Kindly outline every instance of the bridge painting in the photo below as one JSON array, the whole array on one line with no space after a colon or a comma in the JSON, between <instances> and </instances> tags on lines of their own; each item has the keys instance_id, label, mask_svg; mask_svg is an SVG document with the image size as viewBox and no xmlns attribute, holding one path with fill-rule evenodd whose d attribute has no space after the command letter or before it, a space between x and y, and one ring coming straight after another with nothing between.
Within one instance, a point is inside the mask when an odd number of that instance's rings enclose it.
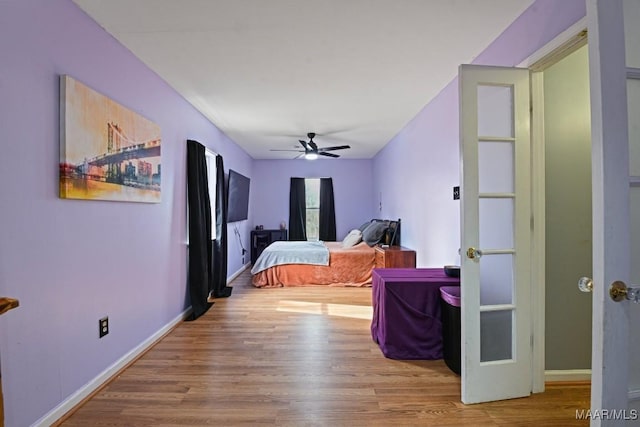
<instances>
[{"instance_id":1,"label":"bridge painting","mask_svg":"<svg viewBox=\"0 0 640 427\"><path fill-rule=\"evenodd\" d=\"M61 198L158 203L161 199L161 132L159 126L72 78L68 76L61 76L61 120L59 184Z\"/></svg>"}]
</instances>

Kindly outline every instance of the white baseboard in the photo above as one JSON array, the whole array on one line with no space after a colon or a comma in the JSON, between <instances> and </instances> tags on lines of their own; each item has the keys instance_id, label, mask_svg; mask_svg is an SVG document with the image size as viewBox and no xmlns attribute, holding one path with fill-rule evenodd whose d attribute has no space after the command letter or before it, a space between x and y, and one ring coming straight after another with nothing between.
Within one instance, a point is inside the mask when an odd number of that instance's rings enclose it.
<instances>
[{"instance_id":1,"label":"white baseboard","mask_svg":"<svg viewBox=\"0 0 640 427\"><path fill-rule=\"evenodd\" d=\"M250 262L244 264L241 268L229 277L228 276L227 283L233 282L232 281L248 268L251 266Z\"/></svg>"},{"instance_id":2,"label":"white baseboard","mask_svg":"<svg viewBox=\"0 0 640 427\"><path fill-rule=\"evenodd\" d=\"M584 369L582 370L551 370L545 371L545 378L546 382L571 381L591 381L591 369ZM628 393L628 397L629 401L636 401L640 400L640 389L631 389Z\"/></svg>"},{"instance_id":3,"label":"white baseboard","mask_svg":"<svg viewBox=\"0 0 640 427\"><path fill-rule=\"evenodd\" d=\"M191 312L191 306L184 311L159 330L110 366L92 380L79 389L68 397L58 405L33 424L32 427L46 427L50 426L57 421L109 380L117 373L138 357L159 340L159 339L187 317Z\"/></svg>"},{"instance_id":4,"label":"white baseboard","mask_svg":"<svg viewBox=\"0 0 640 427\"><path fill-rule=\"evenodd\" d=\"M574 369L572 370L545 370L545 382L573 381L591 381L591 369Z\"/></svg>"}]
</instances>

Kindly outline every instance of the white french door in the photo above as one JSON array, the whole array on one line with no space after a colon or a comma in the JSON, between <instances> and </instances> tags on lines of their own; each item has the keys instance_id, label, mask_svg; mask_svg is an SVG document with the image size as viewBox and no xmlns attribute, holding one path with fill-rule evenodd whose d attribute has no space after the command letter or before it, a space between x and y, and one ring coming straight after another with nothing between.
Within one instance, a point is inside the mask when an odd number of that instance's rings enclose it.
<instances>
[{"instance_id":1,"label":"white french door","mask_svg":"<svg viewBox=\"0 0 640 427\"><path fill-rule=\"evenodd\" d=\"M530 292L530 169L529 164L530 142L529 71L520 69L463 65L460 69L460 131L462 167L461 197L462 337L462 402L471 403L525 396L532 390ZM591 426L635 424L640 418L640 368L636 362L640 357L640 338L632 332L640 321L640 305L632 303L640 298L640 292L634 293L640 283L640 188L640 49L640 26L640 0L587 0L592 124L593 250L593 326ZM613 282L624 282L630 290L615 302L610 293Z\"/></svg>"},{"instance_id":2,"label":"white french door","mask_svg":"<svg viewBox=\"0 0 640 427\"><path fill-rule=\"evenodd\" d=\"M591 425L606 425L637 424L640 414L640 370L635 362L640 355L640 340L633 331L640 322L640 306L629 301L634 298L631 292L616 302L611 297L610 290L614 282L621 282L629 286L640 284L640 269L638 261L640 254L640 128L638 124L640 111L640 33L637 22L640 17L640 0L588 0L587 4L592 120L593 206L593 323Z\"/></svg>"},{"instance_id":3,"label":"white french door","mask_svg":"<svg viewBox=\"0 0 640 427\"><path fill-rule=\"evenodd\" d=\"M461 260L462 334L462 402L472 403L528 396L532 389L531 307L530 298L531 231L530 226L531 211L530 196L531 189L530 162L530 78L528 69L463 65L459 69L460 99L461 203Z\"/></svg>"}]
</instances>

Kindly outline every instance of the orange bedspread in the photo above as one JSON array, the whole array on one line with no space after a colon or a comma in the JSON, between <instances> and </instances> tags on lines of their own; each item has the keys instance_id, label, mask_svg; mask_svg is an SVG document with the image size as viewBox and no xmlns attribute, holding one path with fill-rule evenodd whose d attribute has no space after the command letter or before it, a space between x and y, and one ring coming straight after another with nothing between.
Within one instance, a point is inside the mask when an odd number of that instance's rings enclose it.
<instances>
[{"instance_id":1,"label":"orange bedspread","mask_svg":"<svg viewBox=\"0 0 640 427\"><path fill-rule=\"evenodd\" d=\"M349 248L342 248L342 242L324 242L329 250L329 266L298 264L290 264L271 267L254 275L252 279L253 285L257 287L272 287L317 285L362 287L372 285L372 270L375 264L375 250L364 242Z\"/></svg>"}]
</instances>

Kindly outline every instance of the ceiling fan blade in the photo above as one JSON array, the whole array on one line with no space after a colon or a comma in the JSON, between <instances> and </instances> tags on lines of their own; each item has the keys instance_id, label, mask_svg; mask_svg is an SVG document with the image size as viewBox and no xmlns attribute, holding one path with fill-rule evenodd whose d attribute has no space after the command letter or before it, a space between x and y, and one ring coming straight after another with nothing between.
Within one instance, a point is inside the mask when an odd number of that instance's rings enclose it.
<instances>
[{"instance_id":1,"label":"ceiling fan blade","mask_svg":"<svg viewBox=\"0 0 640 427\"><path fill-rule=\"evenodd\" d=\"M316 154L329 157L337 158L341 156L335 154L322 151L320 151Z\"/></svg>"},{"instance_id":2,"label":"ceiling fan blade","mask_svg":"<svg viewBox=\"0 0 640 427\"><path fill-rule=\"evenodd\" d=\"M318 151L318 148L315 142L311 141L309 141L308 144L312 149L314 151Z\"/></svg>"},{"instance_id":3,"label":"ceiling fan blade","mask_svg":"<svg viewBox=\"0 0 640 427\"><path fill-rule=\"evenodd\" d=\"M306 142L302 140L299 140L300 144L302 145L305 150L308 150L309 149Z\"/></svg>"},{"instance_id":4,"label":"ceiling fan blade","mask_svg":"<svg viewBox=\"0 0 640 427\"><path fill-rule=\"evenodd\" d=\"M352 148L348 145L345 145L341 146L337 146L321 148L318 150L319 152L332 151L336 150L347 149Z\"/></svg>"},{"instance_id":5,"label":"ceiling fan blade","mask_svg":"<svg viewBox=\"0 0 640 427\"><path fill-rule=\"evenodd\" d=\"M302 153L300 154L293 158L293 159L297 159L304 158L306 154L307 153Z\"/></svg>"}]
</instances>

